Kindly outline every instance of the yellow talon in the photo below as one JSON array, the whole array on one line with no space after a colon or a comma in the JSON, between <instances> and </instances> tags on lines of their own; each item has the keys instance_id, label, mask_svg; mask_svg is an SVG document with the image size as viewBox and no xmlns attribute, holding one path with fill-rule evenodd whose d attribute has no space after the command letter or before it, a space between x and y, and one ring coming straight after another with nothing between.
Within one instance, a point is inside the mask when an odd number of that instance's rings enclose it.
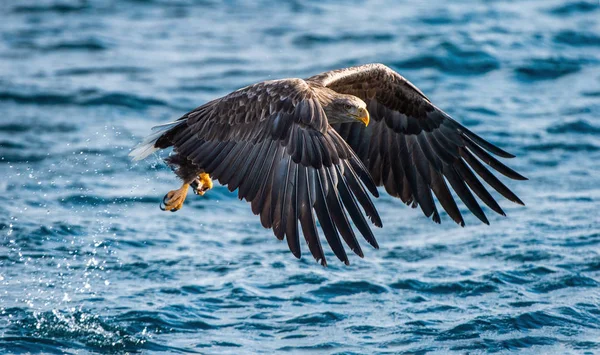
<instances>
[{"instance_id":1,"label":"yellow talon","mask_svg":"<svg viewBox=\"0 0 600 355\"><path fill-rule=\"evenodd\" d=\"M205 173L201 173L198 177L195 182L197 182L197 186L195 186L195 193L202 196L203 195L209 190L213 188L213 183L211 178L209 174Z\"/></svg>"},{"instance_id":2,"label":"yellow talon","mask_svg":"<svg viewBox=\"0 0 600 355\"><path fill-rule=\"evenodd\" d=\"M186 198L189 186L189 184L184 184L177 190L173 190L167 193L164 197L160 208L165 211L169 211L174 212L182 208L184 202Z\"/></svg>"}]
</instances>

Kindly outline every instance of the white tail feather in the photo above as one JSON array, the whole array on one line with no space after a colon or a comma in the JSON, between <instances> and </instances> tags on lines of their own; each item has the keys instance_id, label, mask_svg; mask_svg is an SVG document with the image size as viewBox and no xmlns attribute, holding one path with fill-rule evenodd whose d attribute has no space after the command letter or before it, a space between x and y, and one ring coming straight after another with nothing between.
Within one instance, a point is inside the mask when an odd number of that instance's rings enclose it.
<instances>
[{"instance_id":1,"label":"white tail feather","mask_svg":"<svg viewBox=\"0 0 600 355\"><path fill-rule=\"evenodd\" d=\"M154 146L158 139L168 131L185 121L179 121L171 122L155 126L151 129L153 132L145 138L142 142L135 146L129 154L133 161L138 161L144 159L159 149Z\"/></svg>"}]
</instances>

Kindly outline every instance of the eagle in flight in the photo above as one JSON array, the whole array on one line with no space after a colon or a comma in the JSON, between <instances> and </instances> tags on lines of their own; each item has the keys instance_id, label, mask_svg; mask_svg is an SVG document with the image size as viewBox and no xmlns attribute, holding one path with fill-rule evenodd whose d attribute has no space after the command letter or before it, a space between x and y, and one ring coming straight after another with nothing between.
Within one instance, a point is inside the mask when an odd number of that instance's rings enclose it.
<instances>
[{"instance_id":1,"label":"eagle in flight","mask_svg":"<svg viewBox=\"0 0 600 355\"><path fill-rule=\"evenodd\" d=\"M378 186L384 186L386 192L413 207L419 206L425 215L440 224L440 216L433 196L456 223L464 226L463 218L451 193L450 187L473 214L484 223L490 224L473 193L494 212L506 215L476 175L507 199L519 204L524 203L486 167L484 163L506 177L517 180L527 179L491 155L510 158L514 156L481 138L438 108L415 86L396 72L382 64L368 64L321 73L307 79L295 78L267 81L251 85L209 102L184 115L176 121L155 127L150 135L130 153L134 160L143 159L157 150L173 147L173 153L165 161L183 182L181 187L164 195L161 209L174 212L181 208L190 187L197 194L202 195L213 186L212 180L216 179L231 191L238 190L238 197L250 202L253 213L259 216L264 228L271 228L278 239L285 239L292 253L300 259L300 227L312 256L324 266L326 261L317 229L317 219L333 253L347 265L348 258L341 239L359 256L364 257L351 222L373 248L379 247L367 220L379 228L383 225L369 194L379 197Z\"/></svg>"}]
</instances>

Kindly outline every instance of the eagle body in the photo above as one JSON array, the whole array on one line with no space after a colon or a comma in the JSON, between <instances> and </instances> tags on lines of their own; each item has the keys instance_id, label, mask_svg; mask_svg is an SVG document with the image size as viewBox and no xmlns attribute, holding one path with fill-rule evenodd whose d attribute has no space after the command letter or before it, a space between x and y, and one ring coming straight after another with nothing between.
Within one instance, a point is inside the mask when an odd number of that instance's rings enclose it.
<instances>
[{"instance_id":1,"label":"eagle body","mask_svg":"<svg viewBox=\"0 0 600 355\"><path fill-rule=\"evenodd\" d=\"M356 235L355 229L374 247L379 247L368 222L381 228L382 222L371 199L378 196L377 186L383 186L387 193L414 207L420 207L425 215L440 223L438 203L456 223L464 226L464 220L449 189L454 191L472 213L484 223L488 221L474 194L493 211L503 215L503 211L480 180L514 203L524 203L490 171L488 166L511 179L522 180L526 179L491 155L510 158L514 156L479 137L432 104L422 92L399 74L382 64L369 64L330 71L305 79L286 79L261 82L238 90L200 106L174 122L155 127L154 132L131 152L134 160L142 159L159 149L173 147L173 154L166 160L184 184L180 190L172 191L164 198L178 203L166 205L173 211L181 207L189 186L202 193L197 186L211 186L214 178L231 191L238 190L238 198L247 200L265 228L271 228L278 239L285 240L295 257L301 256L300 233L304 236L312 256L326 266L326 262L317 227L318 222L333 253L347 265L348 258L342 241L361 258L363 253Z\"/></svg>"}]
</instances>

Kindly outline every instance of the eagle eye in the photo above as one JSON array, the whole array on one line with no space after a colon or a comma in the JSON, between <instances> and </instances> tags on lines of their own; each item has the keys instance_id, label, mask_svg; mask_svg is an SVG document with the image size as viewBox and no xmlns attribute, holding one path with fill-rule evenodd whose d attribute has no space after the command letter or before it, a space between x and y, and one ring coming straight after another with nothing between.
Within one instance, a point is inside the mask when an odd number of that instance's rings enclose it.
<instances>
[{"instance_id":1,"label":"eagle eye","mask_svg":"<svg viewBox=\"0 0 600 355\"><path fill-rule=\"evenodd\" d=\"M344 104L344 108L347 110L350 110L352 107L352 105L348 104Z\"/></svg>"}]
</instances>

